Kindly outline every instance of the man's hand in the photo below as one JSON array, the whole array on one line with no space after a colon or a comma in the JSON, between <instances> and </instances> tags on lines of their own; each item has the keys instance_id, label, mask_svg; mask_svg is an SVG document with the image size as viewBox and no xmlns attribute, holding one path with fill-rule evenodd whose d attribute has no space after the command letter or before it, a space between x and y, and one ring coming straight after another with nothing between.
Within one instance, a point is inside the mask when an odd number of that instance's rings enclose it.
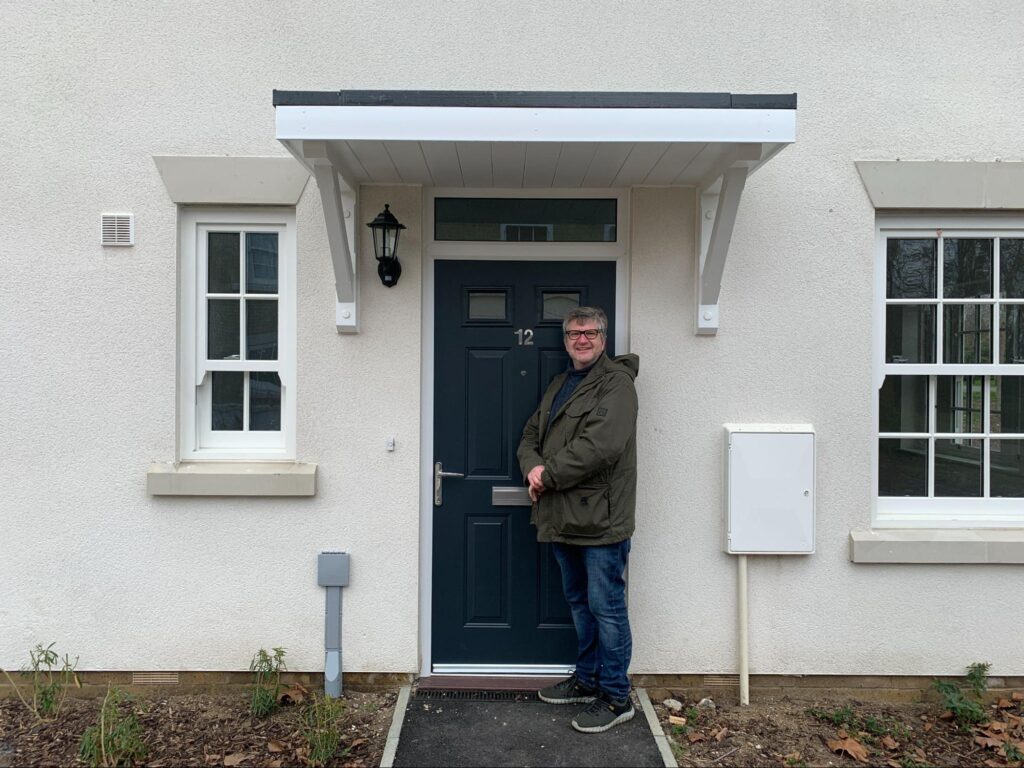
<instances>
[{"instance_id":1,"label":"man's hand","mask_svg":"<svg viewBox=\"0 0 1024 768\"><path fill-rule=\"evenodd\" d=\"M531 499L535 502L544 491L545 487L541 478L545 469L544 465L537 465L527 474L527 481L529 485L529 494Z\"/></svg>"}]
</instances>

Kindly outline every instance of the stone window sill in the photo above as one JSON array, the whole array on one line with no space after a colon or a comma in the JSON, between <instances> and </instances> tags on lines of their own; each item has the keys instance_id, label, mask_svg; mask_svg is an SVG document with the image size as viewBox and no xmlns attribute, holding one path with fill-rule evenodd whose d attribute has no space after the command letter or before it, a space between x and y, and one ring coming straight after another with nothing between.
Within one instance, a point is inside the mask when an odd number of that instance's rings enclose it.
<instances>
[{"instance_id":1,"label":"stone window sill","mask_svg":"<svg viewBox=\"0 0 1024 768\"><path fill-rule=\"evenodd\" d=\"M316 492L317 465L310 463L286 462L184 462L179 464L169 463L153 463L147 471L147 491L150 495L169 496L313 496Z\"/></svg>"},{"instance_id":2,"label":"stone window sill","mask_svg":"<svg viewBox=\"0 0 1024 768\"><path fill-rule=\"evenodd\" d=\"M988 529L958 530L936 529L880 529L876 530L850 531L850 561L857 563L907 564L1024 564L1024 530Z\"/></svg>"}]
</instances>

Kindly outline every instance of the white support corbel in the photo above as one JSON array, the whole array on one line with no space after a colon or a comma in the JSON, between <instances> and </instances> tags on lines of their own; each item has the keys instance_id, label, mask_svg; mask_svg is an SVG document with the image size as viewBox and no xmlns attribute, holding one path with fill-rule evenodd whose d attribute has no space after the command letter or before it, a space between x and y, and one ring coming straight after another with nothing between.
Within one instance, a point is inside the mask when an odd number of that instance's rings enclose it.
<instances>
[{"instance_id":1,"label":"white support corbel","mask_svg":"<svg viewBox=\"0 0 1024 768\"><path fill-rule=\"evenodd\" d=\"M345 179L344 168L324 141L302 141L301 150L303 158L312 171L320 191L336 286L336 326L339 333L358 333L358 283L355 224L356 220L356 186Z\"/></svg>"},{"instance_id":2,"label":"white support corbel","mask_svg":"<svg viewBox=\"0 0 1024 768\"><path fill-rule=\"evenodd\" d=\"M699 234L700 238L696 280L697 292L696 302L697 310L696 334L701 335L716 335L719 327L719 298L725 263L742 193L751 167L761 160L762 144L743 144L736 147L724 160L722 165L711 170L700 187Z\"/></svg>"}]
</instances>

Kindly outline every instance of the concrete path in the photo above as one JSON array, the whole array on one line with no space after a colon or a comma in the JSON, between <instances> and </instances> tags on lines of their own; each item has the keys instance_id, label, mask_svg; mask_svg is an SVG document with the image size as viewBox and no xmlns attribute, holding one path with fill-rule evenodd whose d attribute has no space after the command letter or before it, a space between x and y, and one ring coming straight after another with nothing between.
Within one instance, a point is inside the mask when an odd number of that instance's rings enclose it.
<instances>
[{"instance_id":1,"label":"concrete path","mask_svg":"<svg viewBox=\"0 0 1024 768\"><path fill-rule=\"evenodd\" d=\"M395 721L381 768L412 766L427 768L433 766L521 766L525 768L544 766L645 766L658 767L676 765L656 719L650 722L654 714L645 693L640 689L633 694L637 714L632 720L601 734L581 734L571 727L571 720L583 705L549 705L539 701L534 694L504 692L489 699L478 693L457 692L452 698L437 698L437 692L429 692L430 698L418 698L415 693L404 690L396 708Z\"/></svg>"}]
</instances>

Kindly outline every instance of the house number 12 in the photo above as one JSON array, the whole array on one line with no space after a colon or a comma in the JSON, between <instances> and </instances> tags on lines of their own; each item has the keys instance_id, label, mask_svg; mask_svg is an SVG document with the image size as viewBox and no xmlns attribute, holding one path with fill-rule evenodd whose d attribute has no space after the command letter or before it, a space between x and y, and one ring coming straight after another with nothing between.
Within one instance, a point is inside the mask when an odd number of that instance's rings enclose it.
<instances>
[{"instance_id":1,"label":"house number 12","mask_svg":"<svg viewBox=\"0 0 1024 768\"><path fill-rule=\"evenodd\" d=\"M518 345L523 346L532 346L533 344L534 331L531 329L517 329L514 333L518 338Z\"/></svg>"}]
</instances>

